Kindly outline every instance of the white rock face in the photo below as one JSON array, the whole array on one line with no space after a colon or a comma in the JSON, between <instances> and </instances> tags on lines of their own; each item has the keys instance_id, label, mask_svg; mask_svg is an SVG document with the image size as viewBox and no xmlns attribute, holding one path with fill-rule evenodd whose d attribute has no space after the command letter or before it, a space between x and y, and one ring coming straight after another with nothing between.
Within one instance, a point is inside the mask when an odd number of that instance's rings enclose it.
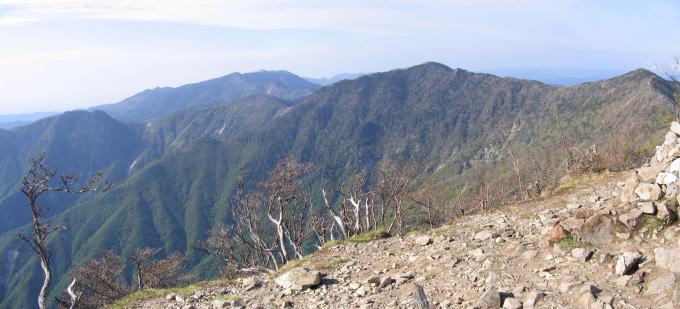
<instances>
[{"instance_id":1,"label":"white rock face","mask_svg":"<svg viewBox=\"0 0 680 309\"><path fill-rule=\"evenodd\" d=\"M680 135L680 123L676 122L672 122L670 129L671 132L677 135Z\"/></svg>"},{"instance_id":2,"label":"white rock face","mask_svg":"<svg viewBox=\"0 0 680 309\"><path fill-rule=\"evenodd\" d=\"M656 179L656 183L662 185L667 185L675 183L678 179L678 177L671 173L668 173L662 172L657 175Z\"/></svg>"}]
</instances>

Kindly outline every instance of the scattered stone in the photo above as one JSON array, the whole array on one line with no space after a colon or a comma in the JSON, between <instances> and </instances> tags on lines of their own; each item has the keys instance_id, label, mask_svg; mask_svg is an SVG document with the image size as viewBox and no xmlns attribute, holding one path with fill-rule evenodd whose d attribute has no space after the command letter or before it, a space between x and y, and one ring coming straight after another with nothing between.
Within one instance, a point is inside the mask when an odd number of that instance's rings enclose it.
<instances>
[{"instance_id":1,"label":"scattered stone","mask_svg":"<svg viewBox=\"0 0 680 309\"><path fill-rule=\"evenodd\" d=\"M485 291L480 298L478 306L482 308L491 308L496 309L501 307L501 299L500 294L497 289L492 288Z\"/></svg>"},{"instance_id":2,"label":"scattered stone","mask_svg":"<svg viewBox=\"0 0 680 309\"><path fill-rule=\"evenodd\" d=\"M260 287L261 286L261 282L255 278L253 277L249 277L245 279L244 280L242 286L243 290L246 291L250 291Z\"/></svg>"},{"instance_id":3,"label":"scattered stone","mask_svg":"<svg viewBox=\"0 0 680 309\"><path fill-rule=\"evenodd\" d=\"M579 203L569 203L571 204L567 204L566 207L568 209L573 210L581 208L583 206Z\"/></svg>"},{"instance_id":4,"label":"scattered stone","mask_svg":"<svg viewBox=\"0 0 680 309\"><path fill-rule=\"evenodd\" d=\"M484 231L481 231L476 234L475 233L474 239L480 241L484 241L493 237L494 237L494 234L490 231L486 230L482 230Z\"/></svg>"},{"instance_id":5,"label":"scattered stone","mask_svg":"<svg viewBox=\"0 0 680 309\"><path fill-rule=\"evenodd\" d=\"M374 276L366 280L367 284L372 284L378 286L380 284L381 280L382 279L378 276Z\"/></svg>"},{"instance_id":6,"label":"scattered stone","mask_svg":"<svg viewBox=\"0 0 680 309\"><path fill-rule=\"evenodd\" d=\"M653 162L648 166L644 166L639 169L637 175L640 181L650 183L655 181L658 174L666 168L666 164L662 162ZM637 184L636 187L637 189Z\"/></svg>"},{"instance_id":7,"label":"scattered stone","mask_svg":"<svg viewBox=\"0 0 680 309\"><path fill-rule=\"evenodd\" d=\"M656 208L654 204L654 202L646 201L648 202L642 202L638 203L638 206L642 212L642 213L647 214L655 214L656 212Z\"/></svg>"},{"instance_id":8,"label":"scattered stone","mask_svg":"<svg viewBox=\"0 0 680 309\"><path fill-rule=\"evenodd\" d=\"M531 291L526 297L524 302L523 303L524 308L532 308L541 300L542 300L545 295L543 292L539 291Z\"/></svg>"},{"instance_id":9,"label":"scattered stone","mask_svg":"<svg viewBox=\"0 0 680 309\"><path fill-rule=\"evenodd\" d=\"M523 304L516 299L514 298L507 298L503 303L503 307L501 308L508 309L521 309Z\"/></svg>"},{"instance_id":10,"label":"scattered stone","mask_svg":"<svg viewBox=\"0 0 680 309\"><path fill-rule=\"evenodd\" d=\"M396 281L392 278L388 276L385 277L383 277L379 284L380 289L381 288L384 288L390 285Z\"/></svg>"},{"instance_id":11,"label":"scattered stone","mask_svg":"<svg viewBox=\"0 0 680 309\"><path fill-rule=\"evenodd\" d=\"M656 266L663 269L669 270L672 272L680 272L680 247L672 248L667 248L659 247L654 250Z\"/></svg>"},{"instance_id":12,"label":"scattered stone","mask_svg":"<svg viewBox=\"0 0 680 309\"><path fill-rule=\"evenodd\" d=\"M640 253L636 252L626 252L622 255L621 255L617 261L615 268L615 274L620 276L629 274L633 272L643 257Z\"/></svg>"},{"instance_id":13,"label":"scattered stone","mask_svg":"<svg viewBox=\"0 0 680 309\"><path fill-rule=\"evenodd\" d=\"M582 262L586 262L589 260L593 253L593 251L585 248L576 248L571 251L572 256Z\"/></svg>"},{"instance_id":14,"label":"scattered stone","mask_svg":"<svg viewBox=\"0 0 680 309\"><path fill-rule=\"evenodd\" d=\"M656 183L660 185L669 185L675 183L678 179L678 177L671 173L660 172L659 174L658 172L656 179Z\"/></svg>"},{"instance_id":15,"label":"scattered stone","mask_svg":"<svg viewBox=\"0 0 680 309\"><path fill-rule=\"evenodd\" d=\"M215 309L220 308L231 308L232 306L231 302L230 302L226 300L214 300L211 304L213 309L214 307Z\"/></svg>"},{"instance_id":16,"label":"scattered stone","mask_svg":"<svg viewBox=\"0 0 680 309\"><path fill-rule=\"evenodd\" d=\"M675 275L672 273L666 273L651 281L647 289L646 293L648 294L655 295L660 294L674 286L675 280Z\"/></svg>"},{"instance_id":17,"label":"scattered stone","mask_svg":"<svg viewBox=\"0 0 680 309\"><path fill-rule=\"evenodd\" d=\"M321 274L317 271L315 271L300 267L291 270L276 278L275 282L280 286L286 289L292 289L303 290L317 286L321 283Z\"/></svg>"},{"instance_id":18,"label":"scattered stone","mask_svg":"<svg viewBox=\"0 0 680 309\"><path fill-rule=\"evenodd\" d=\"M539 251L533 250L528 250L524 252L523 251L522 256L521 254L522 259L528 260L532 259L537 256L538 252Z\"/></svg>"},{"instance_id":19,"label":"scattered stone","mask_svg":"<svg viewBox=\"0 0 680 309\"><path fill-rule=\"evenodd\" d=\"M548 240L552 242L555 242L569 235L569 232L563 227L559 224L555 224L551 230L550 229Z\"/></svg>"},{"instance_id":20,"label":"scattered stone","mask_svg":"<svg viewBox=\"0 0 680 309\"><path fill-rule=\"evenodd\" d=\"M677 209L677 203L678 205L677 199L673 198L665 201L657 205L657 218L661 219L667 224L671 223L677 220L677 216L674 209Z\"/></svg>"},{"instance_id":21,"label":"scattered stone","mask_svg":"<svg viewBox=\"0 0 680 309\"><path fill-rule=\"evenodd\" d=\"M636 198L635 191L640 182L638 176L635 172L631 172L629 176L626 180L620 196L620 199L622 203L631 202Z\"/></svg>"},{"instance_id":22,"label":"scattered stone","mask_svg":"<svg viewBox=\"0 0 680 309\"><path fill-rule=\"evenodd\" d=\"M640 183L635 191L636 195L642 200L647 201L656 201L661 197L662 193L661 189L658 185L654 184L646 183Z\"/></svg>"},{"instance_id":23,"label":"scattered stone","mask_svg":"<svg viewBox=\"0 0 680 309\"><path fill-rule=\"evenodd\" d=\"M619 217L619 221L626 225L630 230L634 229L641 223L643 215L644 215L641 209L637 208L633 208L635 209L631 209L628 213L620 215Z\"/></svg>"},{"instance_id":24,"label":"scattered stone","mask_svg":"<svg viewBox=\"0 0 680 309\"><path fill-rule=\"evenodd\" d=\"M580 228L577 234L578 234L579 238L585 242L590 243L596 245L602 245L608 243L613 237L612 227L613 227L612 219L608 216L602 214L598 214L589 218Z\"/></svg>"},{"instance_id":25,"label":"scattered stone","mask_svg":"<svg viewBox=\"0 0 680 309\"><path fill-rule=\"evenodd\" d=\"M167 295L166 296L166 300L170 301L174 301L176 298L176 294L169 294Z\"/></svg>"},{"instance_id":26,"label":"scattered stone","mask_svg":"<svg viewBox=\"0 0 680 309\"><path fill-rule=\"evenodd\" d=\"M417 245L424 246L430 245L432 243L432 239L428 236L420 236L415 239L415 242Z\"/></svg>"}]
</instances>

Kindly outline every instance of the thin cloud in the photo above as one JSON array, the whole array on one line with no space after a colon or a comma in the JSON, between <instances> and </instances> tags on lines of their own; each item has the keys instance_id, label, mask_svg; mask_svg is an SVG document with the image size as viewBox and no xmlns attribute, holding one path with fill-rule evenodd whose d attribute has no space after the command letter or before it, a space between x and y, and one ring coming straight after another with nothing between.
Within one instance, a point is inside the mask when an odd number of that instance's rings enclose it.
<instances>
[{"instance_id":1,"label":"thin cloud","mask_svg":"<svg viewBox=\"0 0 680 309\"><path fill-rule=\"evenodd\" d=\"M6 57L0 58L0 66L7 65L30 64L53 62L67 61L86 58L99 57L112 54L116 52L116 50L111 48L93 48L91 49L79 49L55 51L41 53L37 53L11 57Z\"/></svg>"}]
</instances>

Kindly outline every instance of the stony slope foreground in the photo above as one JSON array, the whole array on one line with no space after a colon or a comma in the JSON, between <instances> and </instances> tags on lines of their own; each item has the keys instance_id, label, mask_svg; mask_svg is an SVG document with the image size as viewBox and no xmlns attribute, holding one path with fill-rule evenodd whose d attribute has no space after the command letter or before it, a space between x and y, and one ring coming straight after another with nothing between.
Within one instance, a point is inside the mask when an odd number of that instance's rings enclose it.
<instances>
[{"instance_id":1,"label":"stony slope foreground","mask_svg":"<svg viewBox=\"0 0 680 309\"><path fill-rule=\"evenodd\" d=\"M680 305L680 226L676 225L678 205L676 193L680 168L680 126L675 122L650 163L633 172L598 175L581 185L553 197L513 205L461 218L449 225L421 234L372 240L368 242L344 241L327 247L298 263L271 275L259 275L234 280L199 284L187 289L139 294L118 305L127 308L414 308L414 286L422 286L431 308L676 308Z\"/></svg>"}]
</instances>

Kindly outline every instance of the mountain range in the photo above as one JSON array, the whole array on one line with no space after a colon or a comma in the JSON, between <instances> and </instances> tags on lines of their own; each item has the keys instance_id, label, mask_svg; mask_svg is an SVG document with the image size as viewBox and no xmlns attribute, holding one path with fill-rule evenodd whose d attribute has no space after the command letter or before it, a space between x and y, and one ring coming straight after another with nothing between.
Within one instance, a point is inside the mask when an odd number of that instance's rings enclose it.
<instances>
[{"instance_id":1,"label":"mountain range","mask_svg":"<svg viewBox=\"0 0 680 309\"><path fill-rule=\"evenodd\" d=\"M628 140L642 144L661 136L672 114L674 85L648 71L638 70L610 79L567 87L556 87L539 82L470 72L432 62L413 67L366 75L350 80L344 80L322 87L284 71L232 74L213 80L175 88L159 88L145 91L115 104L61 114L21 127L0 131L0 215L5 219L0 225L0 307L31 308L41 276L37 260L15 234L26 229L30 216L17 186L29 156L45 149L49 164L85 177L103 169L115 185L109 192L78 197L51 197L45 201L50 207L50 221L67 223L69 231L50 239L55 249L54 269L58 282L52 290L53 296L66 285L68 269L76 262L93 257L106 248L126 256L138 247L152 246L163 248L163 253L187 252L191 268L204 279L214 270L206 258L191 248L191 242L204 238L211 228L230 220L228 213L236 179L244 170L251 186L260 181L281 157L293 156L316 167L306 182L314 191L333 186L354 170L366 169L374 182L377 163L384 159L419 162L427 172L426 182L439 182L451 199L462 193L457 188L477 190L479 179L470 176L483 170L493 179L512 175L504 151L511 148L523 165L558 166L556 154L564 136L581 148L604 143L614 134L624 132ZM557 110L562 128L556 125Z\"/></svg>"}]
</instances>

